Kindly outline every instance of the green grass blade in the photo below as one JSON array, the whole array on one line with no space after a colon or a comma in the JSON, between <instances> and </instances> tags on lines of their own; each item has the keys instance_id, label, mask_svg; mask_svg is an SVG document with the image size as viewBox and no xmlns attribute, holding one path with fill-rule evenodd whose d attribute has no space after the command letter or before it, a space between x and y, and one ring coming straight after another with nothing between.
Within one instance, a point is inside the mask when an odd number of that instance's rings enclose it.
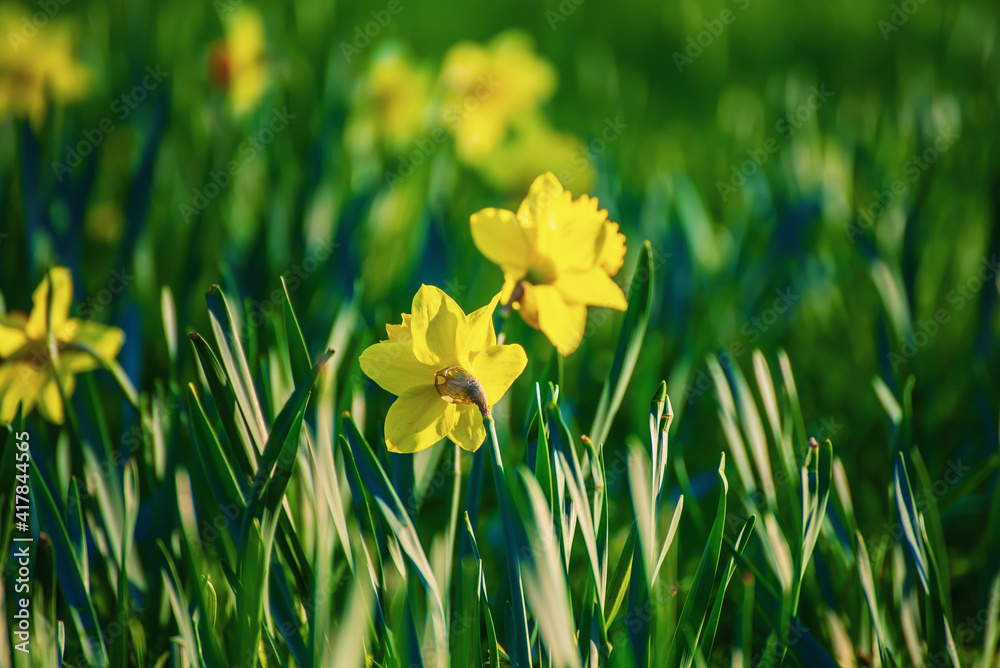
<instances>
[{"instance_id":1,"label":"green grass blade","mask_svg":"<svg viewBox=\"0 0 1000 668\"><path fill-rule=\"evenodd\" d=\"M919 529L920 521L905 465L902 452L898 452L895 460L893 472L893 483L895 495L896 505L908 550L914 561L924 593L929 594L929 583L928 566L926 553Z\"/></svg>"},{"instance_id":2,"label":"green grass blade","mask_svg":"<svg viewBox=\"0 0 1000 668\"><path fill-rule=\"evenodd\" d=\"M347 440L362 482L373 499L427 591L430 611L437 635L436 642L443 647L447 648L447 632L444 608L439 586L409 515L403 505L384 470L351 418L345 415L344 423ZM442 654L446 657L446 649Z\"/></svg>"},{"instance_id":3,"label":"green grass blade","mask_svg":"<svg viewBox=\"0 0 1000 668\"><path fill-rule=\"evenodd\" d=\"M883 665L889 665L887 652L889 648L881 619L881 609L879 608L869 556L864 540L860 532L855 532L855 539L856 557L860 581L871 617L875 635L875 645Z\"/></svg>"},{"instance_id":4,"label":"green grass blade","mask_svg":"<svg viewBox=\"0 0 1000 668\"><path fill-rule=\"evenodd\" d=\"M30 468L30 483L31 506L37 517L39 529L49 535L53 543L56 565L61 591L72 612L79 636L81 636L84 655L91 666L109 666L109 656L91 595L64 522L44 480L33 464Z\"/></svg>"},{"instance_id":5,"label":"green grass blade","mask_svg":"<svg viewBox=\"0 0 1000 668\"><path fill-rule=\"evenodd\" d=\"M529 543L538 548L527 551L529 557L523 561L522 574L527 602L538 624L540 636L548 653L555 665L577 668L581 664L576 650L574 616L569 604L568 587L557 551L553 549L557 544L548 507L541 489L533 477L522 469L519 473L526 490L531 512L527 515L530 523ZM565 460L560 452L561 461L566 467Z\"/></svg>"},{"instance_id":6,"label":"green grass blade","mask_svg":"<svg viewBox=\"0 0 1000 668\"><path fill-rule=\"evenodd\" d=\"M602 449L612 422L623 400L626 388L636 365L647 327L652 303L652 285L654 278L651 245L647 240L640 251L628 296L628 308L626 312L611 369L603 387L590 432L591 439Z\"/></svg>"},{"instance_id":7,"label":"green grass blade","mask_svg":"<svg viewBox=\"0 0 1000 668\"><path fill-rule=\"evenodd\" d=\"M333 354L333 350L329 350L321 356L310 372L297 386L276 418L262 454L259 468L255 477L244 521L244 525L254 516L259 502L263 498L267 499L266 506L272 509L277 507L286 485L296 458L296 452L299 446L299 433L306 406L314 385L323 367Z\"/></svg>"},{"instance_id":8,"label":"green grass blade","mask_svg":"<svg viewBox=\"0 0 1000 668\"><path fill-rule=\"evenodd\" d=\"M715 520L700 561L694 582L682 609L677 625L675 635L671 641L665 665L689 665L693 659L700 632L703 627L711 596L712 588L718 568L726 520L726 502L728 494L728 481L725 475L725 455L721 456L718 472L720 487L719 498Z\"/></svg>"},{"instance_id":9,"label":"green grass blade","mask_svg":"<svg viewBox=\"0 0 1000 668\"><path fill-rule=\"evenodd\" d=\"M624 600L628 590L627 586L631 576L632 560L638 534L637 525L633 523L619 558L618 563L609 586L606 600L605 617L607 627L610 628Z\"/></svg>"},{"instance_id":10,"label":"green grass blade","mask_svg":"<svg viewBox=\"0 0 1000 668\"><path fill-rule=\"evenodd\" d=\"M288 347L289 359L294 380L297 383L307 376L312 366L310 356L296 315L293 308L287 282L282 274L280 278L284 295L283 306L283 323Z\"/></svg>"},{"instance_id":11,"label":"green grass blade","mask_svg":"<svg viewBox=\"0 0 1000 668\"><path fill-rule=\"evenodd\" d=\"M256 468L259 451L255 445L249 431L249 427L225 370L221 365L205 339L196 333L190 333L189 337L199 362L227 436L230 451L243 474L248 477L252 477Z\"/></svg>"},{"instance_id":12,"label":"green grass blade","mask_svg":"<svg viewBox=\"0 0 1000 668\"><path fill-rule=\"evenodd\" d=\"M716 592L712 608L698 643L698 654L707 660L711 654L727 588L735 568L735 557L731 556L729 561L721 576ZM739 533L733 551L743 554L753 530L756 517L752 515L744 524Z\"/></svg>"},{"instance_id":13,"label":"green grass blade","mask_svg":"<svg viewBox=\"0 0 1000 668\"><path fill-rule=\"evenodd\" d=\"M258 451L262 451L267 440L267 431L247 362L243 347L225 297L218 285L213 285L206 294L211 324L229 382L232 387L238 404L247 425L248 431Z\"/></svg>"}]
</instances>

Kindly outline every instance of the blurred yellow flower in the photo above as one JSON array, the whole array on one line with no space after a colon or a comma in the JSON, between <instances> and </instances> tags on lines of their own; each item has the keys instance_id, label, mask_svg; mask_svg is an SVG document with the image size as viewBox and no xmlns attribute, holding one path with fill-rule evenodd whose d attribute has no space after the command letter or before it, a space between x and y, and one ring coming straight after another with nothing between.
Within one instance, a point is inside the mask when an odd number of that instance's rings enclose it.
<instances>
[{"instance_id":1,"label":"blurred yellow flower","mask_svg":"<svg viewBox=\"0 0 1000 668\"><path fill-rule=\"evenodd\" d=\"M230 104L235 114L241 114L251 109L262 96L268 81L268 70L265 59L265 39L262 19L257 11L248 7L240 7L232 12L226 21L224 38L217 40L212 45L209 58L209 72L211 80L217 87L228 91Z\"/></svg>"},{"instance_id":2,"label":"blurred yellow flower","mask_svg":"<svg viewBox=\"0 0 1000 668\"><path fill-rule=\"evenodd\" d=\"M550 127L541 114L533 114L514 125L509 139L498 146L477 168L481 176L495 189L502 192L524 191L539 174L549 172L556 174L561 182L579 191L588 191L593 185L594 174L586 146L583 141L574 135L560 132Z\"/></svg>"},{"instance_id":3,"label":"blurred yellow flower","mask_svg":"<svg viewBox=\"0 0 1000 668\"><path fill-rule=\"evenodd\" d=\"M417 67L397 51L376 59L368 76L367 97L372 108L374 120L382 137L390 145L411 143L426 126L425 117L431 96L431 77L426 71Z\"/></svg>"},{"instance_id":4,"label":"blurred yellow flower","mask_svg":"<svg viewBox=\"0 0 1000 668\"><path fill-rule=\"evenodd\" d=\"M482 445L486 435L483 419L523 371L527 363L525 352L519 345L498 345L492 319L499 294L489 304L467 315L443 290L423 284L413 299L412 314L403 314L401 325L387 325L388 340L372 345L361 354L361 369L382 388L398 397L388 411L385 424L386 445L391 452L413 453L424 449L447 437L466 450L475 451Z\"/></svg>"},{"instance_id":5,"label":"blurred yellow flower","mask_svg":"<svg viewBox=\"0 0 1000 668\"><path fill-rule=\"evenodd\" d=\"M0 73L0 118L10 113L18 117L27 117L36 131L44 125L49 103L57 104L75 101L85 97L91 87L91 71L75 58L73 33L66 24L59 25L50 22L40 27L35 26L32 13L11 7L0 7Z\"/></svg>"},{"instance_id":6,"label":"blurred yellow flower","mask_svg":"<svg viewBox=\"0 0 1000 668\"><path fill-rule=\"evenodd\" d=\"M442 119L456 140L457 155L465 162L475 164L486 158L505 137L512 122L521 116L534 111L553 94L558 80L553 65L535 55L529 36L516 31L507 31L497 36L488 47L470 42L462 42L453 46L445 56L440 79L443 94Z\"/></svg>"},{"instance_id":7,"label":"blurred yellow flower","mask_svg":"<svg viewBox=\"0 0 1000 668\"><path fill-rule=\"evenodd\" d=\"M72 394L75 384L75 374L91 371L101 366L94 354L107 361L113 361L124 343L124 334L120 329L69 317L72 295L72 279L69 270L63 267L52 268L51 322L47 323L50 282L47 276L33 292L33 306L30 315L15 313L0 315L0 423L9 423L15 416L18 403L22 403L25 416L37 405L40 414L49 421L61 424L64 418L64 409L47 343L47 332L51 329L56 345L60 375L67 395Z\"/></svg>"},{"instance_id":8,"label":"blurred yellow flower","mask_svg":"<svg viewBox=\"0 0 1000 668\"><path fill-rule=\"evenodd\" d=\"M582 195L575 202L551 172L536 178L516 214L506 209L486 208L472 215L470 219L473 239L480 252L504 271L504 282L501 298L505 305L511 304L529 325L542 331L562 355L568 355L577 349L583 337L588 305L625 310L628 306L623 292L612 279L624 262L625 240L616 223L607 220L607 210L597 210L597 199Z\"/></svg>"}]
</instances>

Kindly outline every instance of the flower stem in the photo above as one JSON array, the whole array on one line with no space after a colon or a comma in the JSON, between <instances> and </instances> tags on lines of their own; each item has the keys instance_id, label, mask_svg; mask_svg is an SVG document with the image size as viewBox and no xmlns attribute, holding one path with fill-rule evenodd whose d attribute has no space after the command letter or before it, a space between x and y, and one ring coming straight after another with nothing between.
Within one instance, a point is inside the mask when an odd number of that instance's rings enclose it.
<instances>
[{"instance_id":1,"label":"flower stem","mask_svg":"<svg viewBox=\"0 0 1000 668\"><path fill-rule=\"evenodd\" d=\"M500 314L500 326L496 333L498 345L503 345L505 341L506 327L512 308L510 304L500 307L497 312Z\"/></svg>"},{"instance_id":2,"label":"flower stem","mask_svg":"<svg viewBox=\"0 0 1000 668\"><path fill-rule=\"evenodd\" d=\"M460 508L461 472L461 447L455 442L453 456L453 487L448 532L448 544L449 548L446 557L445 573L452 574L452 566L456 549L456 539ZM450 598L445 591L446 619L450 619ZM448 581L448 589L450 589L450 581Z\"/></svg>"},{"instance_id":3,"label":"flower stem","mask_svg":"<svg viewBox=\"0 0 1000 668\"><path fill-rule=\"evenodd\" d=\"M528 639L528 626L519 559L517 533L511 507L511 502L505 476L494 420L491 416L484 414L483 419L487 428L492 466L506 545L506 557L516 629L517 644L512 662L516 668L531 666L531 655Z\"/></svg>"}]
</instances>

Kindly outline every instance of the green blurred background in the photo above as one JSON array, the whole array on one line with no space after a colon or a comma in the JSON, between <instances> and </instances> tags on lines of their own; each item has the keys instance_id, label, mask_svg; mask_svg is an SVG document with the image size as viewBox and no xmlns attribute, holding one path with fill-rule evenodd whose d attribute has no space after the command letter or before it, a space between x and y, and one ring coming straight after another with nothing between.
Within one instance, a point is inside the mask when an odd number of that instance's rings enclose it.
<instances>
[{"instance_id":1,"label":"green blurred background","mask_svg":"<svg viewBox=\"0 0 1000 668\"><path fill-rule=\"evenodd\" d=\"M86 74L64 98L52 91L38 119L18 111L17 53L0 62L0 267L0 290L7 310L29 310L31 292L51 264L72 268L77 311L127 332L119 360L138 389L194 381L196 365L187 347L172 360L163 333L161 293L168 286L176 304L179 332L208 330L204 291L219 282L233 301L265 316L280 274L301 278L292 295L311 354L322 350L339 314L358 314L339 372L350 390L339 402L365 408L370 434L391 400L359 373L355 355L408 307L420 283L439 285L469 312L500 289L501 272L478 254L470 239L468 215L487 206L517 207L532 177L548 169L569 174L568 190L596 196L628 238L629 255L618 282L627 286L642 240L650 240L656 268L653 311L642 357L607 445L609 462L630 434L643 434L652 391L666 378L675 413L672 454L682 455L695 495L709 490L724 443L707 356L752 375L751 350L759 347L776 374L778 349L789 353L809 434L831 438L849 476L861 532L875 537L891 514L888 494L894 450L911 437L935 481L956 461L986 473L973 487L951 486L937 498L944 522L956 620L983 608L984 520L994 485L998 436L998 271L1000 202L998 5L990 0L825 3L795 6L765 0L599 3L594 0L474 5L423 0L383 3L70 1L6 6L5 42L35 16L53 14L28 44L59 28ZM450 132L439 142L442 62L463 39L486 44L508 29L521 30L558 79L549 99L540 100L535 120L548 134L534 136L530 124L506 134L503 150L475 163L460 156ZM565 363L564 409L586 430L612 356L621 315L592 310L593 332ZM249 102L238 100L233 73L241 46L224 47L233 17L254 15L263 29L261 53L250 58ZM526 396L552 351L543 337L512 317L506 336L524 345L532 362L518 386ZM908 377L914 376L912 434L900 436L883 396L901 398ZM136 415L116 400L111 379L98 374L114 434L128 430ZM88 137L99 137L96 148L65 173L59 168ZM403 76L377 84L377 63L406 62ZM241 170L212 197L209 183L235 159ZM250 358L267 349L269 329L253 330ZM395 104L417 119L392 126L386 109ZM415 154L424 157L400 183L391 180ZM124 289L104 299L115 271L126 277ZM519 425L528 405L514 398L509 409ZM366 46L359 34L387 15ZM133 109L115 101L144 88ZM260 130L287 114L270 141ZM834 609L839 592L824 592Z\"/></svg>"}]
</instances>

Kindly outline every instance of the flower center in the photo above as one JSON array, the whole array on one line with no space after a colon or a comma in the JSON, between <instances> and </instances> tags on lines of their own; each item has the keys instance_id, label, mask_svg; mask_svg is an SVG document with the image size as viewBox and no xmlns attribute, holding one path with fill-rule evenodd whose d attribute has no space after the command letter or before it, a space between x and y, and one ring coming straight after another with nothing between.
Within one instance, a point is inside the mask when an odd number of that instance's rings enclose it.
<instances>
[{"instance_id":1,"label":"flower center","mask_svg":"<svg viewBox=\"0 0 1000 668\"><path fill-rule=\"evenodd\" d=\"M460 366L450 366L436 372L434 378L435 388L441 398L448 403L469 404L476 405L485 416L489 416L490 412L485 393L478 379Z\"/></svg>"},{"instance_id":2,"label":"flower center","mask_svg":"<svg viewBox=\"0 0 1000 668\"><path fill-rule=\"evenodd\" d=\"M525 280L534 285L545 285L554 282L558 273L554 262L549 258L542 256L537 256L525 277Z\"/></svg>"}]
</instances>

